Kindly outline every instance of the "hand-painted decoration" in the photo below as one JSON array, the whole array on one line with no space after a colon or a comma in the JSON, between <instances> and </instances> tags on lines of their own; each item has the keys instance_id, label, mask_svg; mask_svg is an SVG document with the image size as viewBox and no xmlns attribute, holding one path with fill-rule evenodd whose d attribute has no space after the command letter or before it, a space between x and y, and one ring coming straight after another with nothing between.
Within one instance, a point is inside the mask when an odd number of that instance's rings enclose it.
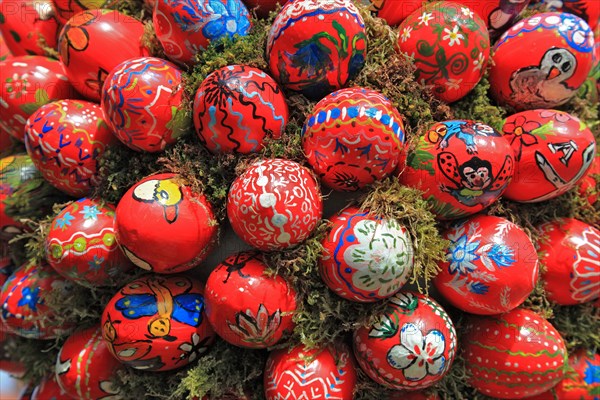
<instances>
[{"instance_id":1,"label":"hand-painted decoration","mask_svg":"<svg viewBox=\"0 0 600 400\"><path fill-rule=\"evenodd\" d=\"M573 97L586 79L592 67L592 50L594 46L594 39L592 31L586 22L580 18L568 13L542 13L530 17L519 22L504 33L495 45L493 63L489 77L492 95L500 104L510 106L518 110L527 110L537 108L552 108L563 104Z\"/></svg>"},{"instance_id":2,"label":"hand-painted decoration","mask_svg":"<svg viewBox=\"0 0 600 400\"><path fill-rule=\"evenodd\" d=\"M219 69L210 74L202 83L196 93L193 109L195 130L200 140L212 153L252 153L260 151L263 147L266 138L278 139L282 134L289 118L287 103L284 94L276 82L268 75L259 69L242 65L231 65Z\"/></svg>"},{"instance_id":3,"label":"hand-painted decoration","mask_svg":"<svg viewBox=\"0 0 600 400\"><path fill-rule=\"evenodd\" d=\"M265 396L267 400L294 399L320 399L341 400L352 399L356 384L356 371L355 362L349 347L342 343L338 343L322 349L305 350L301 344L289 351L286 348L274 351L269 355L264 375Z\"/></svg>"},{"instance_id":4,"label":"hand-painted decoration","mask_svg":"<svg viewBox=\"0 0 600 400\"><path fill-rule=\"evenodd\" d=\"M29 117L25 130L25 142L28 153L37 168L48 182L60 190L74 197L84 197L98 184L98 159L116 140L104 120L103 113L99 105L85 101L75 100L61 100L44 105Z\"/></svg>"},{"instance_id":5,"label":"hand-painted decoration","mask_svg":"<svg viewBox=\"0 0 600 400\"><path fill-rule=\"evenodd\" d=\"M50 292L66 292L71 285L47 265L25 264L15 270L5 283L0 294L0 321L8 331L23 337L34 339L52 339L63 334L69 330L69 326L59 326L54 315L45 303L44 296Z\"/></svg>"},{"instance_id":6,"label":"hand-painted decoration","mask_svg":"<svg viewBox=\"0 0 600 400\"><path fill-rule=\"evenodd\" d=\"M52 49L56 48L59 25L55 15L55 9L51 0L3 0L0 4L0 31L9 49L14 56L33 55L44 55L46 52L43 46Z\"/></svg>"},{"instance_id":7,"label":"hand-painted decoration","mask_svg":"<svg viewBox=\"0 0 600 400\"><path fill-rule=\"evenodd\" d=\"M327 96L318 103L308 117L303 128L302 146L310 165L326 185L337 191L356 191L391 174L396 169L405 141L405 133L401 115L389 100L381 94L373 90L355 87L357 88L342 89Z\"/></svg>"},{"instance_id":8,"label":"hand-painted decoration","mask_svg":"<svg viewBox=\"0 0 600 400\"><path fill-rule=\"evenodd\" d=\"M14 56L8 47L5 40L4 39L1 32L1 27L0 29L0 61L5 61L10 58Z\"/></svg>"},{"instance_id":9,"label":"hand-painted decoration","mask_svg":"<svg viewBox=\"0 0 600 400\"><path fill-rule=\"evenodd\" d=\"M56 10L56 14L57 18L62 25L67 24L68 20L78 13L86 10L90 10L101 9L111 1L107 0L53 0L54 5Z\"/></svg>"},{"instance_id":10,"label":"hand-painted decoration","mask_svg":"<svg viewBox=\"0 0 600 400\"><path fill-rule=\"evenodd\" d=\"M489 37L485 24L482 19L469 8L454 2L445 1L428 4L408 16L399 27L400 32L399 45L400 51L413 57L416 68L415 79L419 81L423 80L427 85L433 85L433 93L437 98L449 103L459 100L475 87L485 72L489 56L490 44Z\"/></svg>"},{"instance_id":11,"label":"hand-painted decoration","mask_svg":"<svg viewBox=\"0 0 600 400\"><path fill-rule=\"evenodd\" d=\"M102 336L102 330L98 325L75 332L65 341L57 357L55 369L57 382L66 394L72 398L81 400L112 399L116 400L121 398L119 389L112 384L113 377L121 365L112 355Z\"/></svg>"},{"instance_id":12,"label":"hand-painted decoration","mask_svg":"<svg viewBox=\"0 0 600 400\"><path fill-rule=\"evenodd\" d=\"M424 3L420 0L405 0L401 1L391 0L359 0L359 2L367 6L374 16L384 19L389 26L396 26L406 18L421 7Z\"/></svg>"},{"instance_id":13,"label":"hand-painted decoration","mask_svg":"<svg viewBox=\"0 0 600 400\"><path fill-rule=\"evenodd\" d=\"M468 383L482 394L501 399L518 399L527 398L547 391L559 382L566 372L567 352L564 341L556 329L547 321L532 311L521 309L516 309L502 315L486 317L474 317L463 337L462 350L467 371L471 376Z\"/></svg>"},{"instance_id":14,"label":"hand-painted decoration","mask_svg":"<svg viewBox=\"0 0 600 400\"><path fill-rule=\"evenodd\" d=\"M179 0L156 0L153 16L153 21L157 36L168 58L177 63L191 65L195 63L195 55L206 49L211 41L227 38L231 38L235 35L244 36L249 33L251 26L250 16L248 10L241 0L203 0L199 1Z\"/></svg>"},{"instance_id":15,"label":"hand-painted decoration","mask_svg":"<svg viewBox=\"0 0 600 400\"><path fill-rule=\"evenodd\" d=\"M503 218L492 216L478 215L455 225L442 235L451 242L446 251L446 261L440 263L441 272L433 279L436 289L455 307L472 314L491 315L507 312L521 305L533 290L538 280L539 266L535 247L525 232L518 226Z\"/></svg>"},{"instance_id":16,"label":"hand-painted decoration","mask_svg":"<svg viewBox=\"0 0 600 400\"><path fill-rule=\"evenodd\" d=\"M600 296L600 230L590 225L572 218L561 218L538 227L540 235L537 244L540 260L546 267L541 278L544 282L547 298L561 305L573 305L593 301Z\"/></svg>"},{"instance_id":17,"label":"hand-painted decoration","mask_svg":"<svg viewBox=\"0 0 600 400\"><path fill-rule=\"evenodd\" d=\"M299 91L311 98L318 99L325 95L343 87L363 68L366 55L367 39L364 22L356 6L349 0L292 0L287 3L276 17L269 33L266 53L270 69L275 79L288 89Z\"/></svg>"},{"instance_id":18,"label":"hand-painted decoration","mask_svg":"<svg viewBox=\"0 0 600 400\"><path fill-rule=\"evenodd\" d=\"M491 38L496 38L512 25L518 16L529 4L530 0L454 0L467 6L481 17L486 24Z\"/></svg>"},{"instance_id":19,"label":"hand-painted decoration","mask_svg":"<svg viewBox=\"0 0 600 400\"><path fill-rule=\"evenodd\" d=\"M97 102L101 101L103 84L108 74L119 64L128 59L148 55L148 50L141 44L141 38L144 32L144 25L135 19L115 11L104 9L82 11L74 15L64 26L59 36L58 47L60 58L69 79L75 87L84 97Z\"/></svg>"},{"instance_id":20,"label":"hand-painted decoration","mask_svg":"<svg viewBox=\"0 0 600 400\"><path fill-rule=\"evenodd\" d=\"M200 282L191 278L180 276L147 275L128 284L115 295L107 305L102 316L103 337L111 353L122 363L132 368L148 371L166 371L185 366L195 361L206 352L209 345L214 341L215 335L210 325L205 318L203 288Z\"/></svg>"},{"instance_id":21,"label":"hand-painted decoration","mask_svg":"<svg viewBox=\"0 0 600 400\"><path fill-rule=\"evenodd\" d=\"M570 13L586 21L589 25L592 31L596 32L600 22L600 4L595 0L541 0L540 2L543 9L547 10L545 11Z\"/></svg>"},{"instance_id":22,"label":"hand-painted decoration","mask_svg":"<svg viewBox=\"0 0 600 400\"><path fill-rule=\"evenodd\" d=\"M109 125L119 140L131 149L138 151L158 152L164 150L165 146L172 144L182 135L186 132L191 124L191 117L186 117L182 104L184 93L181 71L172 63L155 57L142 57L125 61L117 66L106 78L101 105Z\"/></svg>"},{"instance_id":23,"label":"hand-painted decoration","mask_svg":"<svg viewBox=\"0 0 600 400\"><path fill-rule=\"evenodd\" d=\"M229 191L227 201L227 213L229 221L236 234L244 241L255 248L265 251L280 250L293 247L306 239L316 227L322 215L323 206L321 192L315 179L308 169L293 161L281 159L266 159L254 163L234 181Z\"/></svg>"},{"instance_id":24,"label":"hand-painted decoration","mask_svg":"<svg viewBox=\"0 0 600 400\"><path fill-rule=\"evenodd\" d=\"M504 197L514 201L525 202L538 202L548 200L561 195L577 185L592 165L596 151L596 141L590 129L576 117L561 111L540 109L521 112L508 117L505 121L503 128L504 137L510 144L515 156L516 166L513 179L504 193Z\"/></svg>"},{"instance_id":25,"label":"hand-painted decoration","mask_svg":"<svg viewBox=\"0 0 600 400\"><path fill-rule=\"evenodd\" d=\"M143 179L128 190L117 205L117 240L127 257L140 268L157 273L176 273L191 269L203 261L210 252L218 236L218 224L211 206L203 194L193 192L181 177L174 174L155 174Z\"/></svg>"},{"instance_id":26,"label":"hand-painted decoration","mask_svg":"<svg viewBox=\"0 0 600 400\"><path fill-rule=\"evenodd\" d=\"M424 192L424 198L432 204L434 213L441 219L455 219L479 212L495 202L503 193L513 176L514 158L510 146L500 134L492 128L480 122L456 120L436 123L419 139L416 147L407 159L407 167L399 178L404 185L417 188Z\"/></svg>"},{"instance_id":27,"label":"hand-painted decoration","mask_svg":"<svg viewBox=\"0 0 600 400\"><path fill-rule=\"evenodd\" d=\"M133 266L122 252L117 243L115 229L116 224L115 207L93 199L83 198L68 205L52 221L45 245L48 263L60 274L66 278L80 284L96 286L111 286L124 271L128 270Z\"/></svg>"},{"instance_id":28,"label":"hand-painted decoration","mask_svg":"<svg viewBox=\"0 0 600 400\"><path fill-rule=\"evenodd\" d=\"M285 335L291 334L294 327L292 318L296 308L296 294L293 288L280 276L270 276L266 274L267 267L258 253L242 252L231 256L226 259L210 274L205 287L206 297L206 315L216 333L227 342L237 346L249 348L265 348L275 345Z\"/></svg>"},{"instance_id":29,"label":"hand-painted decoration","mask_svg":"<svg viewBox=\"0 0 600 400\"><path fill-rule=\"evenodd\" d=\"M412 274L414 251L411 238L406 228L393 219L380 218L351 205L330 218L331 230L322 240L323 250L319 264L321 277L328 287L338 295L348 300L360 302L374 302L392 296L402 288Z\"/></svg>"},{"instance_id":30,"label":"hand-painted decoration","mask_svg":"<svg viewBox=\"0 0 600 400\"><path fill-rule=\"evenodd\" d=\"M414 390L427 388L440 381L449 370L455 357L457 345L456 333L452 322L443 308L429 297L411 292L400 292L391 298L388 308L384 314L380 315L375 323L368 327L361 327L354 334L354 353L362 370L374 381L388 388L399 390Z\"/></svg>"},{"instance_id":31,"label":"hand-painted decoration","mask_svg":"<svg viewBox=\"0 0 600 400\"><path fill-rule=\"evenodd\" d=\"M54 374L52 374L46 378L41 381L33 390L31 396L31 400L59 400L69 398L67 394L59 385Z\"/></svg>"},{"instance_id":32,"label":"hand-painted decoration","mask_svg":"<svg viewBox=\"0 0 600 400\"><path fill-rule=\"evenodd\" d=\"M31 115L40 107L52 101L75 97L76 93L64 74L61 63L51 58L39 56L21 56L11 58L0 63L0 69L2 73L0 91L0 129L20 141L24 140L23 136L27 118Z\"/></svg>"}]
</instances>

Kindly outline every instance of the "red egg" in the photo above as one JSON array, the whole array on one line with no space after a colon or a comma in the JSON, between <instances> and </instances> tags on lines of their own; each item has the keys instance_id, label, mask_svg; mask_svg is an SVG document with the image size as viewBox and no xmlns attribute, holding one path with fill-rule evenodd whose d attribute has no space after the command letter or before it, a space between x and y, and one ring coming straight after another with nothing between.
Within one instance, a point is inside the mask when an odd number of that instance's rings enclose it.
<instances>
[{"instance_id":1,"label":"red egg","mask_svg":"<svg viewBox=\"0 0 600 400\"><path fill-rule=\"evenodd\" d=\"M433 279L436 289L455 307L472 314L491 315L507 312L521 305L532 292L538 280L539 267L536 249L527 235L520 227L503 218L492 216L478 215L461 222L444 232L443 237L451 242L446 251L446 261L440 263L441 272Z\"/></svg>"},{"instance_id":2,"label":"red egg","mask_svg":"<svg viewBox=\"0 0 600 400\"><path fill-rule=\"evenodd\" d=\"M41 107L28 119L25 131L25 144L29 155L46 180L60 190L74 197L82 197L88 195L99 182L98 169L99 158L110 145L114 144L115 139L105 122L102 111L99 105L85 101L75 100L63 100L53 102Z\"/></svg>"},{"instance_id":3,"label":"red egg","mask_svg":"<svg viewBox=\"0 0 600 400\"><path fill-rule=\"evenodd\" d=\"M469 8L455 2L443 1L428 4L408 16L399 27L400 32L399 45L400 51L414 57L414 63L416 67L415 79L419 81L423 80L427 85L433 85L433 93L437 98L449 103L453 102L465 96L480 80L485 72L489 56L490 44L489 37L485 24L482 19Z\"/></svg>"},{"instance_id":4,"label":"red egg","mask_svg":"<svg viewBox=\"0 0 600 400\"><path fill-rule=\"evenodd\" d=\"M275 81L268 75L257 68L241 65L230 65L214 71L202 83L196 93L193 109L195 130L200 140L212 153L253 153L261 150L267 137L278 139L282 134L289 117L285 96Z\"/></svg>"},{"instance_id":5,"label":"red egg","mask_svg":"<svg viewBox=\"0 0 600 400\"><path fill-rule=\"evenodd\" d=\"M214 341L215 335L209 323L205 321L203 287L200 282L191 278L180 276L147 275L132 282L121 289L106 306L102 316L103 337L111 353L122 363L131 368L148 371L166 371L186 366L194 361L207 350L208 346Z\"/></svg>"},{"instance_id":6,"label":"red egg","mask_svg":"<svg viewBox=\"0 0 600 400\"><path fill-rule=\"evenodd\" d=\"M144 30L144 25L135 19L115 11L104 9L82 11L74 15L64 26L59 36L58 45L59 54L69 80L84 97L97 102L101 100L104 81L110 72L119 64L128 59L148 55L148 50L143 46L141 41Z\"/></svg>"},{"instance_id":7,"label":"red egg","mask_svg":"<svg viewBox=\"0 0 600 400\"><path fill-rule=\"evenodd\" d=\"M325 95L345 86L349 80L356 76L365 63L367 40L364 22L356 6L349 0L292 0L287 3L276 17L268 35L266 53L271 72L277 81L289 89L301 92L311 98L321 98Z\"/></svg>"},{"instance_id":8,"label":"red egg","mask_svg":"<svg viewBox=\"0 0 600 400\"><path fill-rule=\"evenodd\" d=\"M33 390L36 388L30 384L26 385L21 391L19 395L18 400L31 400L32 398Z\"/></svg>"},{"instance_id":9,"label":"red egg","mask_svg":"<svg viewBox=\"0 0 600 400\"><path fill-rule=\"evenodd\" d=\"M490 37L495 38L502 34L506 29L510 27L519 15L528 5L531 0L454 0L458 3L466 5L480 16L487 25Z\"/></svg>"},{"instance_id":10,"label":"red egg","mask_svg":"<svg viewBox=\"0 0 600 400\"><path fill-rule=\"evenodd\" d=\"M504 197L514 201L525 202L538 202L557 197L574 187L583 178L593 162L596 151L596 141L590 129L576 117L561 111L540 109L527 111L515 114L507 118L502 129L506 140L511 144L515 157L516 165L513 179L504 193Z\"/></svg>"},{"instance_id":11,"label":"red egg","mask_svg":"<svg viewBox=\"0 0 600 400\"><path fill-rule=\"evenodd\" d=\"M471 375L468 383L482 394L501 399L521 399L545 392L562 379L566 370L567 351L562 337L550 323L534 312L523 309L516 309L502 315L486 317L474 317L463 336L462 349L466 362L467 373Z\"/></svg>"},{"instance_id":12,"label":"red egg","mask_svg":"<svg viewBox=\"0 0 600 400\"><path fill-rule=\"evenodd\" d=\"M296 294L293 288L280 276L270 276L266 274L267 266L257 253L241 252L227 258L210 274L205 287L206 315L216 333L227 342L237 346L249 348L265 348L275 345L285 335L291 334L295 324L292 320L296 307Z\"/></svg>"},{"instance_id":13,"label":"red egg","mask_svg":"<svg viewBox=\"0 0 600 400\"><path fill-rule=\"evenodd\" d=\"M365 0L361 2L369 6L369 10L373 13L374 16L384 19L390 26L396 26L411 14L423 6L424 2L421 0L404 0L400 1L396 0Z\"/></svg>"},{"instance_id":14,"label":"red egg","mask_svg":"<svg viewBox=\"0 0 600 400\"><path fill-rule=\"evenodd\" d=\"M424 192L423 197L433 205L432 211L441 219L454 219L477 213L490 205L500 197L511 180L513 175L514 159L510 145L492 128L480 122L458 120L435 123L419 140L414 150L408 155L406 168L399 177L401 183L407 186L416 188Z\"/></svg>"},{"instance_id":15,"label":"red egg","mask_svg":"<svg viewBox=\"0 0 600 400\"><path fill-rule=\"evenodd\" d=\"M54 5L56 12L56 16L59 22L64 25L71 18L76 14L83 11L87 10L91 10L98 9L102 8L110 2L109 0L53 0Z\"/></svg>"},{"instance_id":16,"label":"red egg","mask_svg":"<svg viewBox=\"0 0 600 400\"><path fill-rule=\"evenodd\" d=\"M158 58L150 57L143 57L125 61L117 66L106 78L102 100L102 107L108 124L120 140L131 149L138 151L158 152L163 150L168 145L175 143L178 137L185 134L191 124L191 117L186 117L182 103L185 96L182 81L181 71L174 64Z\"/></svg>"},{"instance_id":17,"label":"red egg","mask_svg":"<svg viewBox=\"0 0 600 400\"><path fill-rule=\"evenodd\" d=\"M55 217L50 226L50 230L47 235L45 245L48 263L60 274L66 278L80 284L96 286L111 286L122 272L129 270L132 265L122 252L117 243L115 230L116 226L115 207L93 199L83 198L67 206Z\"/></svg>"},{"instance_id":18,"label":"red egg","mask_svg":"<svg viewBox=\"0 0 600 400\"><path fill-rule=\"evenodd\" d=\"M569 13L581 18L587 22L594 32L599 25L600 19L600 3L596 0L563 0L559 1L553 0L541 0L541 9L545 9L546 11L561 12Z\"/></svg>"},{"instance_id":19,"label":"red egg","mask_svg":"<svg viewBox=\"0 0 600 400\"><path fill-rule=\"evenodd\" d=\"M0 289L13 272L15 267L11 258L7 255L3 254L0 258ZM1 322L0 325L0 340L1 342L2 333ZM4 253L5 248L1 250ZM8 247L5 251L8 252Z\"/></svg>"},{"instance_id":20,"label":"red egg","mask_svg":"<svg viewBox=\"0 0 600 400\"><path fill-rule=\"evenodd\" d=\"M57 36L59 28L59 24L56 19L54 6L51 0L3 0L0 4L0 31L9 49L14 56L33 55L44 55L46 52L42 46L42 44L49 49L55 49L57 42Z\"/></svg>"},{"instance_id":21,"label":"red egg","mask_svg":"<svg viewBox=\"0 0 600 400\"><path fill-rule=\"evenodd\" d=\"M492 96L502 105L507 105L519 110L525 110L537 108L552 108L563 104L573 97L586 79L592 67L594 40L593 34L587 23L580 18L567 13L541 13L520 21L501 36L494 48L493 66L491 68L489 78Z\"/></svg>"},{"instance_id":22,"label":"red egg","mask_svg":"<svg viewBox=\"0 0 600 400\"><path fill-rule=\"evenodd\" d=\"M140 268L158 273L176 273L191 269L201 263L211 251L218 235L218 222L215 218L212 208L203 194L192 192L183 179L175 174L156 174L144 178L127 191L117 206L117 240L129 259Z\"/></svg>"},{"instance_id":23,"label":"red egg","mask_svg":"<svg viewBox=\"0 0 600 400\"><path fill-rule=\"evenodd\" d=\"M584 197L591 206L594 206L598 199L598 195L600 183L600 178L597 177L600 175L600 154L597 153L591 166L588 170L585 176L579 181L578 185L578 192L581 197ZM600 220L595 222L600 223Z\"/></svg>"},{"instance_id":24,"label":"red egg","mask_svg":"<svg viewBox=\"0 0 600 400\"><path fill-rule=\"evenodd\" d=\"M356 384L356 375L355 364L350 348L341 342L321 349L305 350L301 344L289 351L286 348L274 351L269 356L264 375L265 396L267 400L286 399L352 399Z\"/></svg>"},{"instance_id":25,"label":"red egg","mask_svg":"<svg viewBox=\"0 0 600 400\"><path fill-rule=\"evenodd\" d=\"M0 61L4 61L10 58L14 56L8 47L3 37L0 28Z\"/></svg>"},{"instance_id":26,"label":"red egg","mask_svg":"<svg viewBox=\"0 0 600 400\"><path fill-rule=\"evenodd\" d=\"M568 375L554 388L556 394L560 400L571 400L592 399L597 396L600 389L600 382L598 379L598 372L600 369L600 354L589 353L584 350L580 350L569 356L569 366L577 373Z\"/></svg>"},{"instance_id":27,"label":"red egg","mask_svg":"<svg viewBox=\"0 0 600 400\"><path fill-rule=\"evenodd\" d=\"M66 399L70 398L62 388L58 384L54 375L53 374L42 380L34 389L31 396L31 400L47 400L62 399Z\"/></svg>"},{"instance_id":28,"label":"red egg","mask_svg":"<svg viewBox=\"0 0 600 400\"><path fill-rule=\"evenodd\" d=\"M241 174L233 183L229 191L227 201L227 213L229 221L236 234L249 245L264 251L281 250L295 246L305 240L314 230L322 215L323 206L320 190L316 181L310 171L296 162L280 159L266 159L254 163Z\"/></svg>"},{"instance_id":29,"label":"red egg","mask_svg":"<svg viewBox=\"0 0 600 400\"><path fill-rule=\"evenodd\" d=\"M305 122L302 134L302 145L308 161L311 166L325 184L335 190L342 191L356 191L376 181L382 180L395 170L405 141L404 127L400 113L386 97L374 90L356 87L340 90L328 95L317 104Z\"/></svg>"},{"instance_id":30,"label":"red egg","mask_svg":"<svg viewBox=\"0 0 600 400\"><path fill-rule=\"evenodd\" d=\"M362 370L374 381L388 388L399 390L414 390L427 388L440 381L449 370L455 357L457 345L456 333L452 322L443 308L429 297L411 292L400 292L391 298L388 309L371 326L359 328L354 334L354 353Z\"/></svg>"},{"instance_id":31,"label":"red egg","mask_svg":"<svg viewBox=\"0 0 600 400\"><path fill-rule=\"evenodd\" d=\"M82 400L93 400L120 395L120 390L112 385L111 381L121 365L112 355L102 336L102 330L98 325L89 328L77 331L67 338L58 354L56 362L56 379L58 384L69 397Z\"/></svg>"},{"instance_id":32,"label":"red egg","mask_svg":"<svg viewBox=\"0 0 600 400\"><path fill-rule=\"evenodd\" d=\"M256 11L256 14L260 17L268 17L269 13L276 10L278 6L283 6L288 0L243 0L246 5L250 11Z\"/></svg>"},{"instance_id":33,"label":"red egg","mask_svg":"<svg viewBox=\"0 0 600 400\"><path fill-rule=\"evenodd\" d=\"M65 75L61 63L51 58L39 56L21 56L11 58L5 61L0 62L0 70L2 70L2 86L0 86L0 99L3 105L0 109L0 130L6 132L20 141L24 140L24 134L27 118L43 105L56 100L72 98L77 94Z\"/></svg>"},{"instance_id":34,"label":"red egg","mask_svg":"<svg viewBox=\"0 0 600 400\"><path fill-rule=\"evenodd\" d=\"M542 274L547 298L561 305L574 305L593 301L600 296L600 231L592 226L572 218L562 218L539 226L540 236L537 243L540 260L546 267Z\"/></svg>"},{"instance_id":35,"label":"red egg","mask_svg":"<svg viewBox=\"0 0 600 400\"><path fill-rule=\"evenodd\" d=\"M414 251L411 238L406 228L393 219L380 218L351 205L330 218L331 230L322 240L323 250L319 264L321 277L328 287L338 295L348 300L360 302L374 302L391 296L400 290L412 275Z\"/></svg>"}]
</instances>

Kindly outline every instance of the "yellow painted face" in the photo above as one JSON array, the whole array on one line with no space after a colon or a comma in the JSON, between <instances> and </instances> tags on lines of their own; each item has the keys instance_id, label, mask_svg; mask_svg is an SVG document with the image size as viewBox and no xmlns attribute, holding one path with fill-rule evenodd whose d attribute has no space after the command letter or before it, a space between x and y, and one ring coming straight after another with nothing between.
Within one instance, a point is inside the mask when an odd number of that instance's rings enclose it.
<instances>
[{"instance_id":1,"label":"yellow painted face","mask_svg":"<svg viewBox=\"0 0 600 400\"><path fill-rule=\"evenodd\" d=\"M141 202L152 203L156 202L164 208L165 219L170 223L172 223L176 221L178 214L178 204L182 201L183 197L180 185L176 181L169 179L151 179L136 186L133 193L133 198Z\"/></svg>"},{"instance_id":2,"label":"yellow painted face","mask_svg":"<svg viewBox=\"0 0 600 400\"><path fill-rule=\"evenodd\" d=\"M154 199L160 203L165 206L173 206L177 204L182 200L182 196L181 191L179 185L168 179L166 179L157 181L154 192Z\"/></svg>"}]
</instances>

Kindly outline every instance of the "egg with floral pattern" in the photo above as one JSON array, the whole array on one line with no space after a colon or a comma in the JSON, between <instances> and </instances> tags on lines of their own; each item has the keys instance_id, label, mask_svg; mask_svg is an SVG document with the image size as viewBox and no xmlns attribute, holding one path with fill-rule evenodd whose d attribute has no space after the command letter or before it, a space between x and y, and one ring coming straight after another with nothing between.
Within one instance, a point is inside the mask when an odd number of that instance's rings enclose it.
<instances>
[{"instance_id":1,"label":"egg with floral pattern","mask_svg":"<svg viewBox=\"0 0 600 400\"><path fill-rule=\"evenodd\" d=\"M455 1L468 7L480 16L486 24L491 38L496 38L502 34L505 30L511 26L519 15L529 4L530 0L455 0Z\"/></svg>"},{"instance_id":2,"label":"egg with floral pattern","mask_svg":"<svg viewBox=\"0 0 600 400\"><path fill-rule=\"evenodd\" d=\"M587 22L592 30L595 31L600 22L600 4L595 0L540 0L540 8L545 11L570 13L581 18Z\"/></svg>"},{"instance_id":3,"label":"egg with floral pattern","mask_svg":"<svg viewBox=\"0 0 600 400\"><path fill-rule=\"evenodd\" d=\"M60 23L64 25L71 18L76 14L83 11L88 10L101 9L111 1L105 0L53 0L56 12L56 16Z\"/></svg>"},{"instance_id":4,"label":"egg with floral pattern","mask_svg":"<svg viewBox=\"0 0 600 400\"><path fill-rule=\"evenodd\" d=\"M54 6L52 0L3 0L0 4L0 31L9 49L14 56L35 55L45 55L47 50L43 47L50 49L56 49L57 37L60 26L56 18Z\"/></svg>"},{"instance_id":5,"label":"egg with floral pattern","mask_svg":"<svg viewBox=\"0 0 600 400\"><path fill-rule=\"evenodd\" d=\"M423 4L422 0L405 0L401 1L393 0L363 0L359 2L365 4L374 16L384 19L389 26L396 26L411 14L420 8Z\"/></svg>"}]
</instances>

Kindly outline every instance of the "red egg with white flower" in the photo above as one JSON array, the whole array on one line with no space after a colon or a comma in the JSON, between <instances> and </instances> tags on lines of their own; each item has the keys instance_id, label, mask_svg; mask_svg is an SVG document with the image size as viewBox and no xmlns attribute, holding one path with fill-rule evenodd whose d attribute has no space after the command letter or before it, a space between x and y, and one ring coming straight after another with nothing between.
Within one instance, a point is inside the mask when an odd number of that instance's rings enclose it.
<instances>
[{"instance_id":1,"label":"red egg with white flower","mask_svg":"<svg viewBox=\"0 0 600 400\"><path fill-rule=\"evenodd\" d=\"M47 52L45 48L50 49L56 49L57 37L60 27L56 17L56 13L52 0L3 0L0 4L0 31L9 49L14 56L35 55L45 55Z\"/></svg>"},{"instance_id":2,"label":"red egg with white flower","mask_svg":"<svg viewBox=\"0 0 600 400\"><path fill-rule=\"evenodd\" d=\"M486 24L491 38L496 38L512 25L515 20L519 15L529 4L530 0L455 0L455 1L468 7L478 14Z\"/></svg>"}]
</instances>

